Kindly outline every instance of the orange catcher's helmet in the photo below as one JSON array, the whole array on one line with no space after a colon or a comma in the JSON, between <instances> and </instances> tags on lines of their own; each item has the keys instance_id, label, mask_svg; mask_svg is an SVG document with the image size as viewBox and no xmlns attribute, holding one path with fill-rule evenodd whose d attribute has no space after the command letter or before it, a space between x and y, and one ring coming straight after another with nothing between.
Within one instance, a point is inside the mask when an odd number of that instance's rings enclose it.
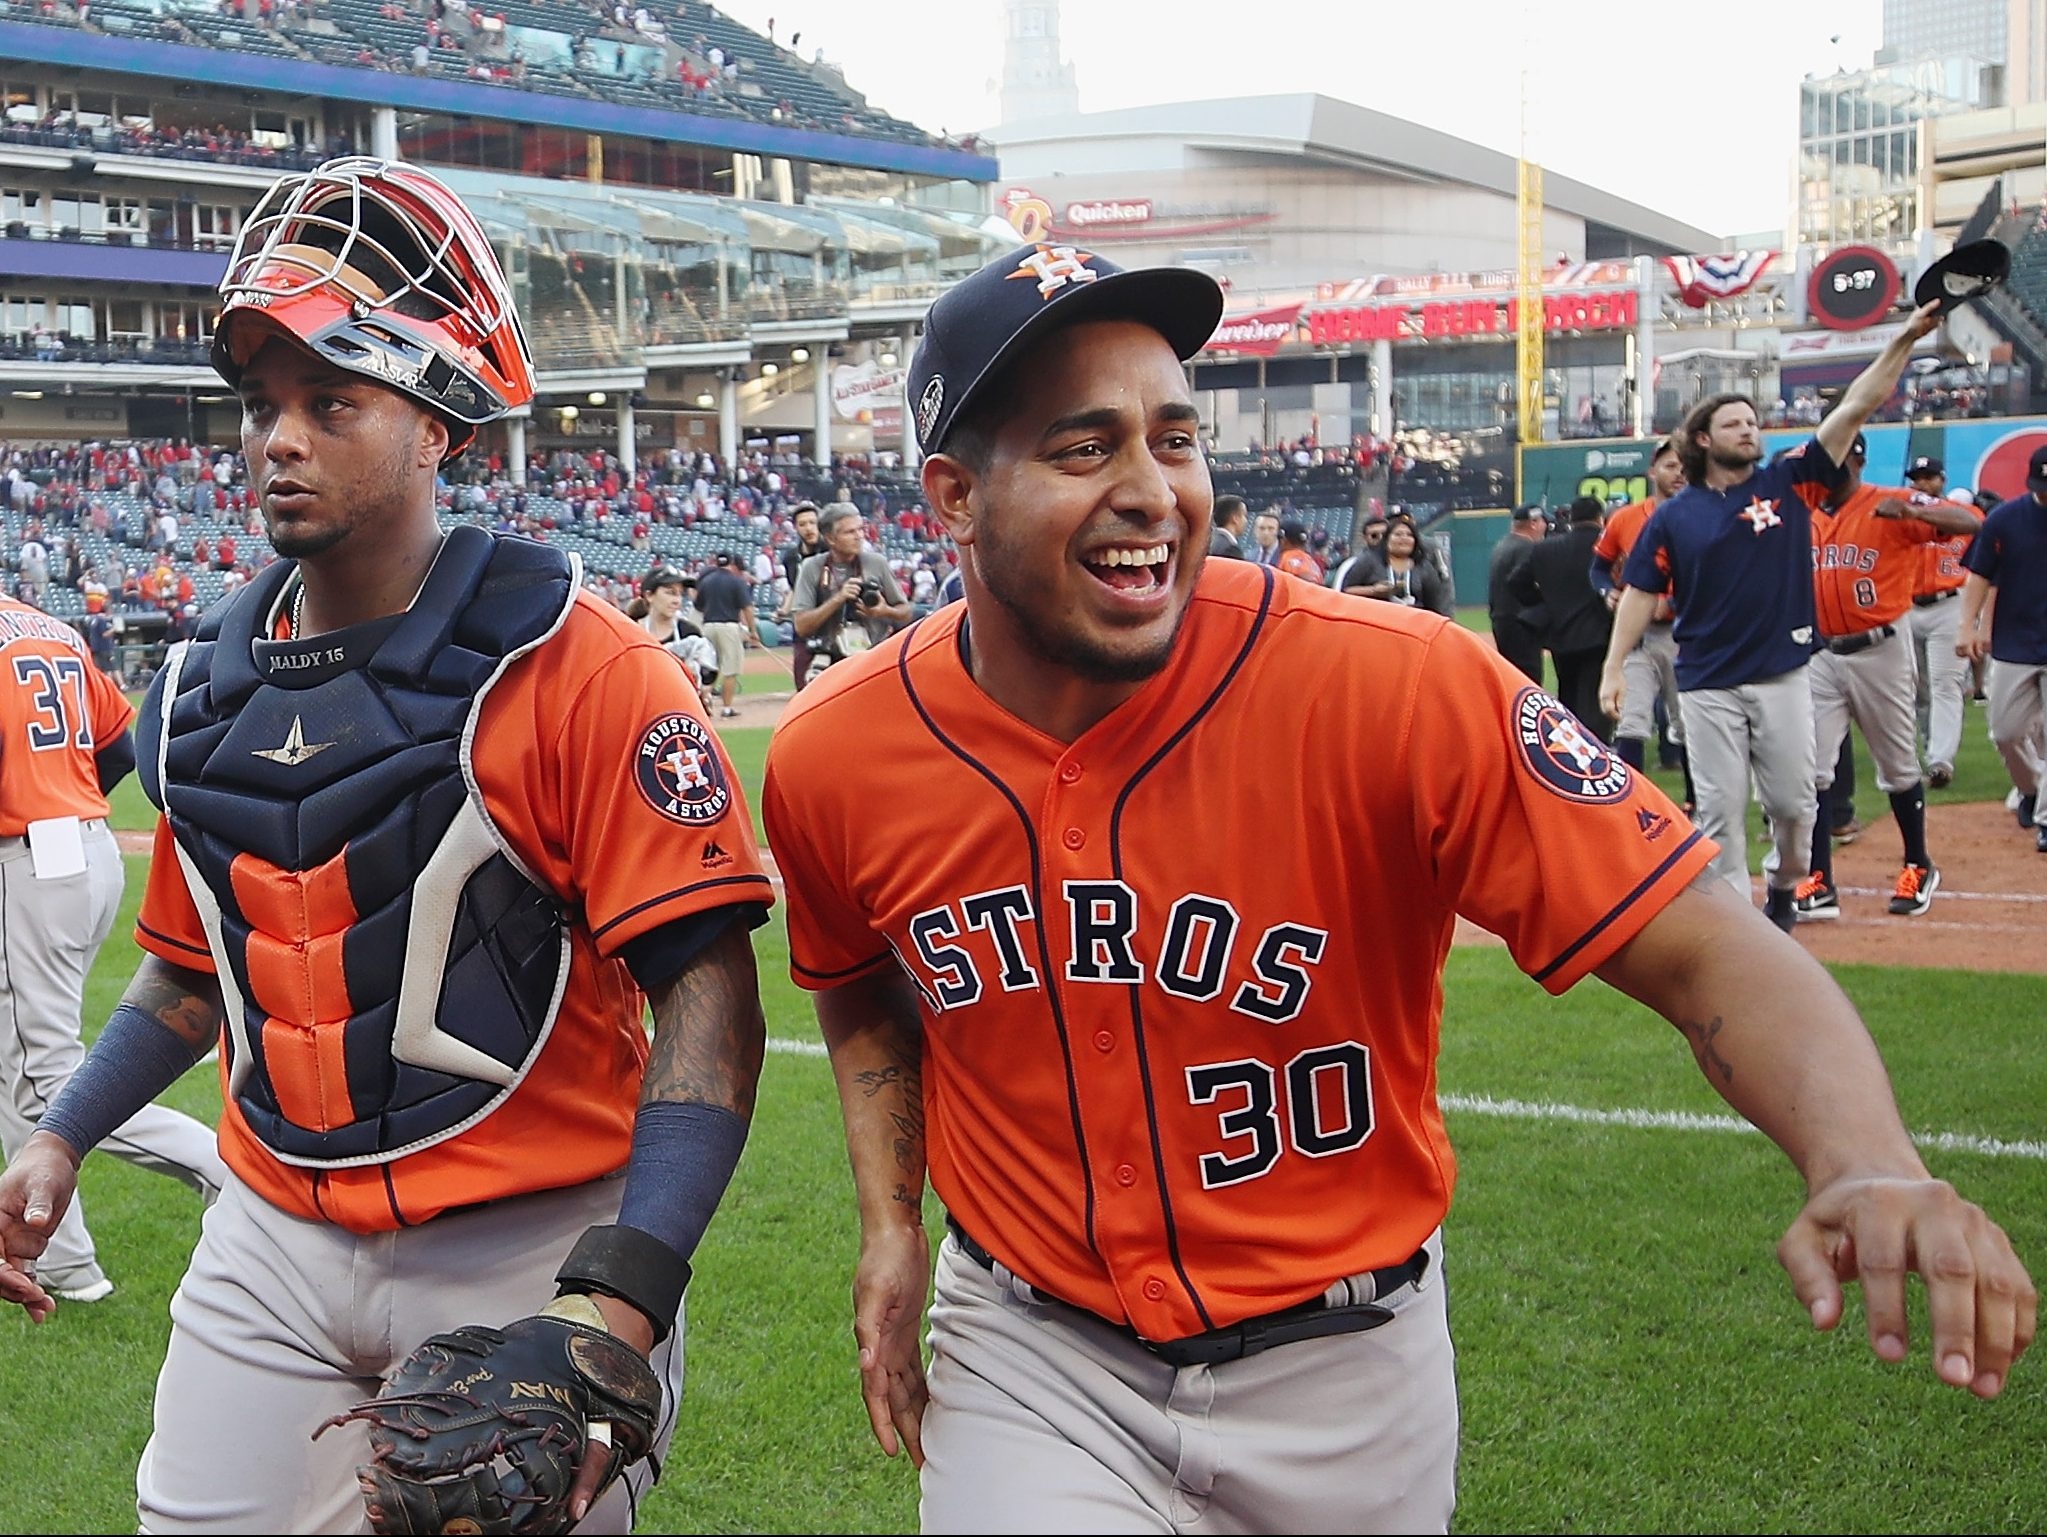
<instances>
[{"instance_id":1,"label":"orange catcher's helmet","mask_svg":"<svg viewBox=\"0 0 2047 1537\"><path fill-rule=\"evenodd\" d=\"M535 393L533 362L501 267L481 227L456 196L434 177L412 166L368 157L345 157L275 183L244 225L220 288L224 306L212 344L212 364L231 387L264 343L279 331L334 366L363 375L412 397L449 421L452 457L469 444L477 427L530 403Z\"/></svg>"}]
</instances>

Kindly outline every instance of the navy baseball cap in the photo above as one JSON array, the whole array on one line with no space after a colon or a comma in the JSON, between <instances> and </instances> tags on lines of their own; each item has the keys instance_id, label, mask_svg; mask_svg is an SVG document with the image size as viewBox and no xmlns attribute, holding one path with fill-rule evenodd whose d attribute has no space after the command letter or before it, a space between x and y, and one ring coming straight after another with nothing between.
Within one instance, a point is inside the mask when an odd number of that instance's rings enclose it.
<instances>
[{"instance_id":1,"label":"navy baseball cap","mask_svg":"<svg viewBox=\"0 0 2047 1537\"><path fill-rule=\"evenodd\" d=\"M1943 461L1934 457L1921 455L1912 460L1905 471L1906 478L1918 478L1928 476L1945 476L1945 467Z\"/></svg>"},{"instance_id":2,"label":"navy baseball cap","mask_svg":"<svg viewBox=\"0 0 2047 1537\"><path fill-rule=\"evenodd\" d=\"M1189 268L1124 269L1084 248L1054 241L1021 245L957 284L932 305L910 367L907 396L920 449L926 455L940 452L951 427L984 386L1035 339L1060 326L1096 319L1132 319L1160 332L1183 361L1196 355L1215 333L1225 305L1221 288L1209 275Z\"/></svg>"},{"instance_id":3,"label":"navy baseball cap","mask_svg":"<svg viewBox=\"0 0 2047 1537\"><path fill-rule=\"evenodd\" d=\"M2028 490L2037 493L2047 493L2047 445L2034 450L2029 461L2027 480Z\"/></svg>"}]
</instances>

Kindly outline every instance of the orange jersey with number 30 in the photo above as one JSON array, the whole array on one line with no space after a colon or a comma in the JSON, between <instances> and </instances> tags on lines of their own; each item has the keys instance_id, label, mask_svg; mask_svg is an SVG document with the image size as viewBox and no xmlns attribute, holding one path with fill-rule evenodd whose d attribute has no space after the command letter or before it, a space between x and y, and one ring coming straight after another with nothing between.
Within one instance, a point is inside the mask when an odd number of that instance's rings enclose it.
<instances>
[{"instance_id":1,"label":"orange jersey with number 30","mask_svg":"<svg viewBox=\"0 0 2047 1537\"><path fill-rule=\"evenodd\" d=\"M1167 667L1071 745L1045 736L992 702L971 677L965 604L945 609L799 695L772 740L763 821L786 884L793 977L814 991L901 964L922 994L927 1160L933 1186L966 1229L1026 1281L1155 1339L1175 1339L1304 1300L1340 1277L1405 1260L1444 1219L1455 1170L1435 1091L1443 964L1459 912L1503 936L1520 966L1559 992L1608 959L1705 866L1715 849L1668 801L1481 641L1438 616L1348 599L1243 562L1208 563Z\"/></svg>"},{"instance_id":2,"label":"orange jersey with number 30","mask_svg":"<svg viewBox=\"0 0 2047 1537\"><path fill-rule=\"evenodd\" d=\"M1942 537L1937 528L1916 518L1881 519L1874 510L1886 499L1914 500L1915 492L1864 484L1832 512L1815 508L1811 518L1817 619L1822 636L1833 638L1848 636L1895 621L1910 608L1922 564L1921 547Z\"/></svg>"},{"instance_id":3,"label":"orange jersey with number 30","mask_svg":"<svg viewBox=\"0 0 2047 1537\"><path fill-rule=\"evenodd\" d=\"M69 816L90 820L106 817L109 803L99 789L94 755L127 728L136 713L116 684L92 660L78 632L30 605L0 598L0 836L23 837L29 822Z\"/></svg>"}]
</instances>

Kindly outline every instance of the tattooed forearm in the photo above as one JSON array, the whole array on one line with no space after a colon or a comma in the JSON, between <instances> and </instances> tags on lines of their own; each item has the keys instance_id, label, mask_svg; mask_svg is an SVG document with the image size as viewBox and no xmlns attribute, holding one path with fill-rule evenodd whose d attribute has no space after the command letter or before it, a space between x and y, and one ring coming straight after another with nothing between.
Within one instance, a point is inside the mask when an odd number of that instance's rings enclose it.
<instances>
[{"instance_id":1,"label":"tattooed forearm","mask_svg":"<svg viewBox=\"0 0 2047 1537\"><path fill-rule=\"evenodd\" d=\"M1715 1040L1724 1028L1724 1018L1717 1015L1708 1022L1682 1022L1677 1026L1690 1043L1701 1068L1711 1081L1716 1075L1722 1084L1731 1084L1734 1075L1732 1066L1719 1051Z\"/></svg>"},{"instance_id":2,"label":"tattooed forearm","mask_svg":"<svg viewBox=\"0 0 2047 1537\"><path fill-rule=\"evenodd\" d=\"M220 984L213 975L177 967L150 955L142 962L124 995L123 1003L143 1010L177 1035L198 1057L217 1045L225 1014Z\"/></svg>"},{"instance_id":3,"label":"tattooed forearm","mask_svg":"<svg viewBox=\"0 0 2047 1537\"><path fill-rule=\"evenodd\" d=\"M893 1063L880 1068L855 1074L855 1080L861 1087L865 1096L871 1098L884 1089L900 1083L902 1079L902 1069Z\"/></svg>"},{"instance_id":4,"label":"tattooed forearm","mask_svg":"<svg viewBox=\"0 0 2047 1537\"><path fill-rule=\"evenodd\" d=\"M651 1000L654 1019L652 1044L642 1090L642 1103L662 1101L716 1105L750 1120L765 1049L765 1023L760 1002L754 954L745 924L734 922L700 952L680 975L657 991Z\"/></svg>"}]
</instances>

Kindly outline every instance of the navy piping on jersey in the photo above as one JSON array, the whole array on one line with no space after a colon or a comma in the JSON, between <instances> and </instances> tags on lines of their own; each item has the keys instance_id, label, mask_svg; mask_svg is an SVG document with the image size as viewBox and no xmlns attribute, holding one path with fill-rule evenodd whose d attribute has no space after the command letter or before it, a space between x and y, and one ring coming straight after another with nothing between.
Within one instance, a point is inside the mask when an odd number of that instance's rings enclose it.
<instances>
[{"instance_id":1,"label":"navy piping on jersey","mask_svg":"<svg viewBox=\"0 0 2047 1537\"><path fill-rule=\"evenodd\" d=\"M1110 821L1111 870L1119 883L1124 876L1124 863L1120 837L1123 813L1135 789L1184 739L1212 711L1247 660L1269 614L1276 581L1274 568L1262 567L1265 589L1246 639L1208 697L1136 771L1120 791ZM1137 1053L1148 1129L1168 1251L1175 1271L1205 1330L1216 1325L1186 1268L1177 1233L1160 1136L1155 1095L1142 1018L1141 986L1135 983L1128 988L1134 1045Z\"/></svg>"},{"instance_id":2,"label":"navy piping on jersey","mask_svg":"<svg viewBox=\"0 0 2047 1537\"><path fill-rule=\"evenodd\" d=\"M1532 974L1533 980L1541 983L1554 974L1597 937L1665 875L1703 835L1696 829L1603 917L1541 970Z\"/></svg>"},{"instance_id":3,"label":"navy piping on jersey","mask_svg":"<svg viewBox=\"0 0 2047 1537\"><path fill-rule=\"evenodd\" d=\"M1022 803L1000 777L942 732L918 695L908 667L913 633L922 623L921 619L908 633L898 651L897 670L905 695L934 739L989 782L1011 807L1024 831L1029 851L1032 895L1036 913L1037 945L1065 1073L1070 1117L1085 1194L1085 1231L1088 1248L1099 1255L1095 1234L1095 1197L1090 1160L1083 1130L1068 1031L1049 953L1040 849L1036 831ZM965 654L966 628L963 620L958 637L961 663L972 673Z\"/></svg>"},{"instance_id":4,"label":"navy piping on jersey","mask_svg":"<svg viewBox=\"0 0 2047 1537\"><path fill-rule=\"evenodd\" d=\"M739 884L756 884L767 889L772 895L772 885L764 874L744 874L706 880L679 887L637 904L593 931L592 939L600 938L622 923L651 908L689 894L718 887Z\"/></svg>"},{"instance_id":5,"label":"navy piping on jersey","mask_svg":"<svg viewBox=\"0 0 2047 1537\"><path fill-rule=\"evenodd\" d=\"M193 946L161 932L138 920L138 926L144 934L157 941L185 953L211 960L211 951L203 946Z\"/></svg>"},{"instance_id":6,"label":"navy piping on jersey","mask_svg":"<svg viewBox=\"0 0 2047 1537\"><path fill-rule=\"evenodd\" d=\"M893 956L895 952L886 948L873 956L850 967L827 972L814 970L792 960L792 967L806 977L820 981L833 981L843 978L849 978L868 970Z\"/></svg>"},{"instance_id":7,"label":"navy piping on jersey","mask_svg":"<svg viewBox=\"0 0 2047 1537\"><path fill-rule=\"evenodd\" d=\"M394 1218L401 1228L407 1228L415 1225L404 1216L400 1207L388 1161L378 1165L382 1178L389 1206Z\"/></svg>"}]
</instances>

